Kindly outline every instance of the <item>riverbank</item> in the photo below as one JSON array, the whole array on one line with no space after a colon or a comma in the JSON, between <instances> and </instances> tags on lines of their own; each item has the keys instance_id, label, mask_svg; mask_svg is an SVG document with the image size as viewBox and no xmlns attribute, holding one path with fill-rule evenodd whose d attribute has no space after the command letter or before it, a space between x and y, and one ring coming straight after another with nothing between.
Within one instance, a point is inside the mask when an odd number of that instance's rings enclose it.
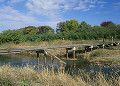
<instances>
[{"instance_id":1,"label":"riverbank","mask_svg":"<svg viewBox=\"0 0 120 86\"><path fill-rule=\"evenodd\" d=\"M116 74L118 73L117 72L113 74L118 76L116 77L107 77L107 73L106 75L101 72L96 72L92 71L89 73L85 73L84 70L80 70L78 75L77 76L73 74L73 76L72 76L67 73L66 73L63 71L58 70L58 72L54 72L53 70L51 71L47 69L45 69L40 72L35 71L34 68L36 66L32 67L28 65L24 67L12 67L8 65L3 65L5 66L0 66L0 86L119 86L120 84L120 76ZM105 78L106 77L108 78Z\"/></svg>"},{"instance_id":2,"label":"riverbank","mask_svg":"<svg viewBox=\"0 0 120 86\"><path fill-rule=\"evenodd\" d=\"M108 48L102 49L98 49L91 52L88 52L83 55L83 58L87 59L91 62L96 63L107 63L120 64L120 45L118 46L113 46Z\"/></svg>"}]
</instances>

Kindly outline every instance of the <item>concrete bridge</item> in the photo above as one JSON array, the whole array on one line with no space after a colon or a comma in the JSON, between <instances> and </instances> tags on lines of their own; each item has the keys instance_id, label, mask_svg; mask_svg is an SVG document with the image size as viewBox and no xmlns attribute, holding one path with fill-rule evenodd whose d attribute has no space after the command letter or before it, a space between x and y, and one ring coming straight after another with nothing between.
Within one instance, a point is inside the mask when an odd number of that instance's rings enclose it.
<instances>
[{"instance_id":1,"label":"concrete bridge","mask_svg":"<svg viewBox=\"0 0 120 86\"><path fill-rule=\"evenodd\" d=\"M53 62L55 57L57 59L62 63L66 64L66 63L56 56L47 50L52 49L58 49L62 48L66 49L66 59L68 59L68 55L69 51L68 53L69 50L73 50L73 57L75 60L75 52L77 47L84 47L85 51L85 52L94 50L95 49L108 47L112 46L116 46L120 44L119 42L108 42L106 43L100 43L86 44L77 44L67 45L53 46L38 47L23 48L19 48L7 49L0 49L0 54L4 54L15 53L19 53L31 51L35 51L37 55L37 63L39 66L39 54L42 53L44 54L44 65L46 65L46 56L48 53L51 57L51 65Z\"/></svg>"}]
</instances>

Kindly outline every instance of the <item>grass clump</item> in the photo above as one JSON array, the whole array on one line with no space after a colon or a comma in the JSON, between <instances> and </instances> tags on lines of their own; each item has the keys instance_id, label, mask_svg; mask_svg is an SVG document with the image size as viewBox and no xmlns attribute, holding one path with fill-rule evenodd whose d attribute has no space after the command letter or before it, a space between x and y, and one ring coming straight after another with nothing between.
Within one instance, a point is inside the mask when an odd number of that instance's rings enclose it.
<instances>
[{"instance_id":1,"label":"grass clump","mask_svg":"<svg viewBox=\"0 0 120 86\"><path fill-rule=\"evenodd\" d=\"M74 75L72 76L67 73L63 72L65 71L60 71L60 70L57 72L51 71L47 69L45 69L40 72L35 71L33 67L28 66L20 68L18 67L12 67L5 65L4 66L0 66L0 86L119 86L120 84L120 79L119 74L117 78L118 79L112 78L108 78L107 80L101 72L93 73L94 74L90 73L84 73L86 72L81 70L78 75Z\"/></svg>"},{"instance_id":2,"label":"grass clump","mask_svg":"<svg viewBox=\"0 0 120 86\"><path fill-rule=\"evenodd\" d=\"M98 57L104 54L105 53L101 50L95 50L97 51L93 51L90 55L90 57Z\"/></svg>"}]
</instances>

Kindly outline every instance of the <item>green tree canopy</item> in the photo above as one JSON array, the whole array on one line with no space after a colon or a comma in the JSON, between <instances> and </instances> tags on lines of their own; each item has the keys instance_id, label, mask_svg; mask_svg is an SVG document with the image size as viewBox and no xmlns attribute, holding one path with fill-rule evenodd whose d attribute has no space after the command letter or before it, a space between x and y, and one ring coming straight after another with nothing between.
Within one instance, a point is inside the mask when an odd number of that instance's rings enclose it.
<instances>
[{"instance_id":1,"label":"green tree canopy","mask_svg":"<svg viewBox=\"0 0 120 86\"><path fill-rule=\"evenodd\" d=\"M54 29L51 28L53 27L47 26L43 26L41 27L42 31L41 33L54 33Z\"/></svg>"},{"instance_id":2,"label":"green tree canopy","mask_svg":"<svg viewBox=\"0 0 120 86\"><path fill-rule=\"evenodd\" d=\"M78 31L79 24L78 20L73 19L71 20L68 21L68 20L65 22L60 22L57 24L57 28L56 32L67 32L71 31L76 32Z\"/></svg>"},{"instance_id":3,"label":"green tree canopy","mask_svg":"<svg viewBox=\"0 0 120 86\"><path fill-rule=\"evenodd\" d=\"M37 34L39 31L39 29L35 27L33 28L23 28L23 32L24 34L28 34L32 35L33 34Z\"/></svg>"}]
</instances>

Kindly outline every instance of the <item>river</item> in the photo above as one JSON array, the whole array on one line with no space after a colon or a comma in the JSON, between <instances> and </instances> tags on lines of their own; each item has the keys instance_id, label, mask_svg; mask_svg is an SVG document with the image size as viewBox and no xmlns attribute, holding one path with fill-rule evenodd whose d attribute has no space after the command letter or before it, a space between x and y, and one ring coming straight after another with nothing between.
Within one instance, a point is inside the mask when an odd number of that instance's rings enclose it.
<instances>
[{"instance_id":1,"label":"river","mask_svg":"<svg viewBox=\"0 0 120 86\"><path fill-rule=\"evenodd\" d=\"M85 70L85 72L89 72L88 73L92 71L97 72L95 71L99 72L100 71L106 74L106 73L111 74L109 73L113 73L117 71L119 72L117 72L120 76L120 65L118 64L113 64L109 63L105 64L107 63L97 64L90 63L83 59L79 59L81 60L73 61L63 60L68 64L64 65L65 72L66 71L72 75L73 74L78 74L79 70ZM37 58L35 57L31 57L23 56L22 54L22 56L15 54L17 55L0 55L0 66L7 64L10 64L12 66L17 66L21 67L27 65L25 64L33 65L37 65ZM53 65L55 69L59 68L60 66L59 61L56 59L55 58ZM49 69L51 66L51 61L50 57L47 57L47 63L46 65ZM41 64L39 65L44 65L44 62L43 57L41 57L39 63Z\"/></svg>"}]
</instances>

